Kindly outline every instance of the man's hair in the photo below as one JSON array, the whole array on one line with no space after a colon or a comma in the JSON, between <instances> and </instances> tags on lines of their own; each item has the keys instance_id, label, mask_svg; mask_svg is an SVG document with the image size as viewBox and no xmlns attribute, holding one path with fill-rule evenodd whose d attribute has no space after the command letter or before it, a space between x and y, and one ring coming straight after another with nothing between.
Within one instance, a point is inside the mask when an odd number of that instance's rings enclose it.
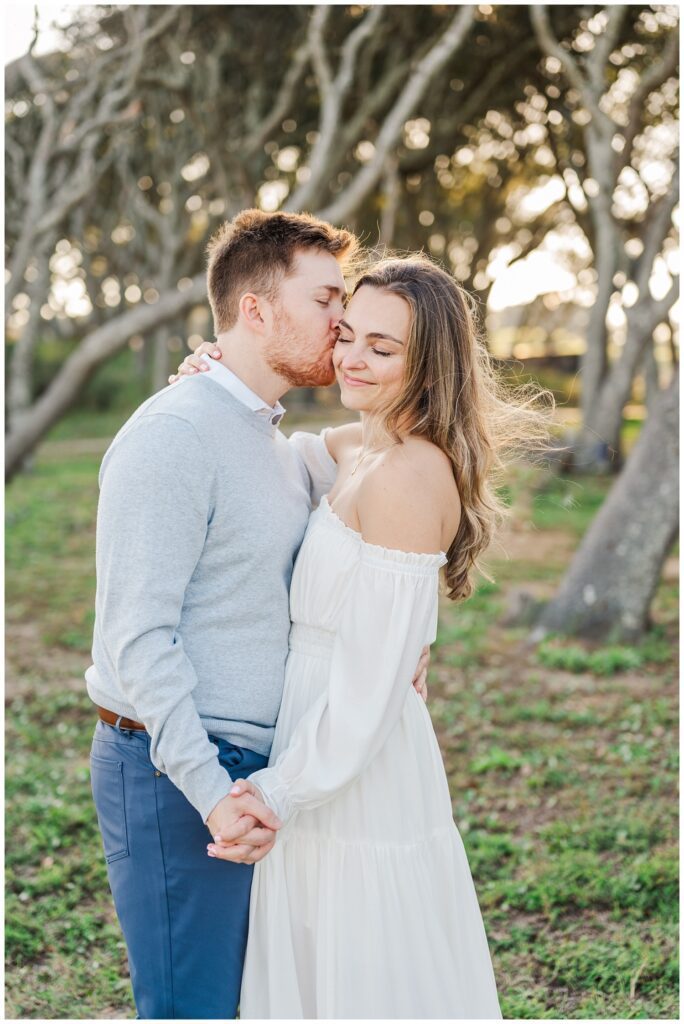
<instances>
[{"instance_id":1,"label":"man's hair","mask_svg":"<svg viewBox=\"0 0 684 1024\"><path fill-rule=\"evenodd\" d=\"M239 299L247 290L274 299L280 281L291 272L296 251L303 249L318 249L332 254L343 267L357 251L359 243L355 235L346 230L337 228L311 215L280 212L268 213L255 209L248 209L238 214L232 221L223 223L208 243L208 293L214 319L214 329L217 334L230 329L237 321Z\"/></svg>"}]
</instances>

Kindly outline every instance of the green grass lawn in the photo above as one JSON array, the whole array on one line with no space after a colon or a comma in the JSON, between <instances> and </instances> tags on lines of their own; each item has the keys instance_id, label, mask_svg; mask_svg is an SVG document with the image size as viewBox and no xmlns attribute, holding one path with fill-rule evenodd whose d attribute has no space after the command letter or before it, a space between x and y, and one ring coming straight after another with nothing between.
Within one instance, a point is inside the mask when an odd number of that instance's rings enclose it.
<instances>
[{"instance_id":1,"label":"green grass lawn","mask_svg":"<svg viewBox=\"0 0 684 1024\"><path fill-rule=\"evenodd\" d=\"M603 648L552 638L536 650L525 645L525 629L503 627L501 620L516 588L529 587L535 596L549 596L608 488L604 481L551 480L540 470L516 467L507 486L516 515L507 559L498 551L488 560L496 582L484 582L464 605L443 604L431 671L430 707L448 769L455 817L467 849L491 947L505 1018L677 1018L677 583L671 571L664 576L654 604L655 629L639 648ZM92 632L94 531L99 454L67 442L71 432L64 426L59 445L42 449L31 472L14 480L7 493L6 906L7 1018L133 1018L124 947L111 903L89 787L88 754L95 719L83 683Z\"/></svg>"}]
</instances>

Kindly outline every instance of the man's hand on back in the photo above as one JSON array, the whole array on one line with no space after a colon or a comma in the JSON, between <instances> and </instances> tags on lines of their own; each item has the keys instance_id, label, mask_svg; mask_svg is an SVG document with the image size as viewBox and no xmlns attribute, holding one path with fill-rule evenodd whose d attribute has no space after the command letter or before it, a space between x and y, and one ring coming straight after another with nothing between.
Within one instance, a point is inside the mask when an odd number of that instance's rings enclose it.
<instances>
[{"instance_id":1,"label":"man's hand on back","mask_svg":"<svg viewBox=\"0 0 684 1024\"><path fill-rule=\"evenodd\" d=\"M427 671L430 660L430 646L426 645L423 649L412 682L414 688L424 701L427 701L428 692L427 691Z\"/></svg>"},{"instance_id":2,"label":"man's hand on back","mask_svg":"<svg viewBox=\"0 0 684 1024\"><path fill-rule=\"evenodd\" d=\"M208 855L238 863L255 863L268 853L274 844L277 830L281 827L281 822L275 814L260 798L256 787L247 788L244 780L239 780L240 792L236 795L228 795L219 802L207 818L207 825L215 842L208 845Z\"/></svg>"}]
</instances>

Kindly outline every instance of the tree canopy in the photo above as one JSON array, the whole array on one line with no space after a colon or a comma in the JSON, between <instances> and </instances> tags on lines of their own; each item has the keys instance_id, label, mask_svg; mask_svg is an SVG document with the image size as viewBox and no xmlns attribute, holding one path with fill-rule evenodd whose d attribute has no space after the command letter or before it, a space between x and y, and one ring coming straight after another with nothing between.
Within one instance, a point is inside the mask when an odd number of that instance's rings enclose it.
<instances>
[{"instance_id":1,"label":"tree canopy","mask_svg":"<svg viewBox=\"0 0 684 1024\"><path fill-rule=\"evenodd\" d=\"M635 371L657 343L674 346L674 189L677 101L677 9L640 5L538 6L145 6L76 8L61 50L42 58L30 52L7 70L6 232L8 339L10 343L8 468L10 472L66 408L99 365L126 344L153 337L160 353L156 386L166 377L170 336L198 337L211 331L204 299L204 249L212 228L244 207L307 209L357 230L366 242L429 250L485 303L500 270L537 252L566 262L576 283L548 301L589 308L582 372L585 428L615 441L611 426L627 400ZM33 374L37 342L51 335L65 340L70 356L42 391ZM652 294L654 267L668 286L661 296Z\"/></svg>"}]
</instances>

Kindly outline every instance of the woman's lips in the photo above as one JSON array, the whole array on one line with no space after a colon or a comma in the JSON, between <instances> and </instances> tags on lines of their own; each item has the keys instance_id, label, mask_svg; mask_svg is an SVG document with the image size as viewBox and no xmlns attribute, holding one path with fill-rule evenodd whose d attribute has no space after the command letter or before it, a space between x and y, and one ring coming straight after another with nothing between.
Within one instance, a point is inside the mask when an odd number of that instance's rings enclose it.
<instances>
[{"instance_id":1,"label":"woman's lips","mask_svg":"<svg viewBox=\"0 0 684 1024\"><path fill-rule=\"evenodd\" d=\"M351 387L370 386L370 382L368 382L358 379L350 377L343 373L343 380L345 384Z\"/></svg>"}]
</instances>

